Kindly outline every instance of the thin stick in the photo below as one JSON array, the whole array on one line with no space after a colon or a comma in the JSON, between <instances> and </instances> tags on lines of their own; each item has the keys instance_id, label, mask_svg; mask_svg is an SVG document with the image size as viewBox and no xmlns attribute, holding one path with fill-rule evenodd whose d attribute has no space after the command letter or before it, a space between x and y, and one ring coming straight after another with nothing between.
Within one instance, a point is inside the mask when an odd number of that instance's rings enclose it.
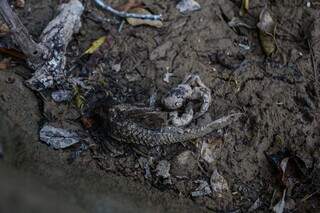
<instances>
[{"instance_id":1,"label":"thin stick","mask_svg":"<svg viewBox=\"0 0 320 213\"><path fill-rule=\"evenodd\" d=\"M316 60L313 47L309 39L308 40L308 45L310 52L312 66L314 74L315 82L316 86L319 86L318 78L318 74L316 66L317 63ZM315 88L315 91L318 98L319 98L319 93L317 88Z\"/></svg>"},{"instance_id":2,"label":"thin stick","mask_svg":"<svg viewBox=\"0 0 320 213\"><path fill-rule=\"evenodd\" d=\"M162 15L161 14L159 15L139 14L135 13L129 13L124 11L120 11L116 10L109 5L107 4L102 0L94 0L95 3L99 6L106 11L123 18L132 18L145 19L156 20L160 20L162 19Z\"/></svg>"},{"instance_id":3,"label":"thin stick","mask_svg":"<svg viewBox=\"0 0 320 213\"><path fill-rule=\"evenodd\" d=\"M44 48L43 46L36 43L32 38L28 31L24 26L19 18L12 10L7 0L0 0L0 14L3 18L6 23L9 27L14 39L14 40L21 49L22 52L27 56L29 61L33 61L33 63L34 63L40 59L41 63L41 56L43 56L45 52Z\"/></svg>"}]
</instances>

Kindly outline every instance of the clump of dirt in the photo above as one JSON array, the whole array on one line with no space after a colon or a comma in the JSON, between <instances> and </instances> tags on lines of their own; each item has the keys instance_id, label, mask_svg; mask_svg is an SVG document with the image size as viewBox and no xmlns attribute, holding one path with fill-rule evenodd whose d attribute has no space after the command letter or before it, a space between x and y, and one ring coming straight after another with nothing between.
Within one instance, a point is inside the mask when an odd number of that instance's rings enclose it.
<instances>
[{"instance_id":1,"label":"clump of dirt","mask_svg":"<svg viewBox=\"0 0 320 213\"><path fill-rule=\"evenodd\" d=\"M127 24L118 32L120 21L109 14L104 14L88 1L84 1L86 9L80 34L75 37L69 48L71 59L77 58L93 40L103 35L109 35L112 44L102 51L102 55L86 74L94 81L99 89L89 95L87 101L101 96L100 106L96 108L107 108L109 104L103 102L105 97L100 94L110 94L120 102L149 104L150 95L156 94L156 105L161 106L160 99L168 90L178 84L187 74L196 73L212 91L213 103L207 116L216 118L235 112L242 112L246 115L239 121L220 131L193 142L152 148L135 145L122 144L108 139L104 126L98 125L88 129L96 145L90 151L90 158L100 171L134 179L137 184L145 184L177 199L171 201L176 203L179 195L193 200L197 205L212 210L236 210L246 212L258 198L261 202L259 208L265 212L274 204L273 197L278 201L281 197L280 187L268 164L265 154L287 149L303 160L310 173L307 179L293 190L287 197L294 200L296 211L313 210L319 207L317 194L300 202L304 198L314 192L314 187L320 185L316 179L319 173L319 111L319 69L318 62L320 53L318 40L319 34L319 17L318 6L307 7L303 1L268 1L268 6L277 24L276 38L279 57L266 58L260 46L256 29L232 28L228 25L228 21L239 12L241 1L209 1L199 0L202 9L188 14L180 14L176 8L176 1L145 2L150 10L165 15L164 27L157 29L144 26L134 27ZM214 191L196 198L192 194L199 186L199 180L209 183L212 175L216 170L227 182L228 190L219 197ZM250 1L249 15L241 18L254 26L258 21L259 14L265 5L259 1ZM170 165L169 176L161 175L159 161L163 165ZM98 124L106 115L97 110L94 118ZM54 107L48 108L48 103L44 103L44 108L52 113ZM113 1L112 4L119 5L125 1ZM99 17L107 18L108 22L101 22ZM163 80L170 73L169 83ZM74 160L80 162L85 160L81 157ZM30 22L41 19L35 16ZM71 119L78 122L79 116ZM76 69L80 74L83 69ZM115 70L115 65L121 68ZM22 17L30 15L21 14Z\"/></svg>"}]
</instances>

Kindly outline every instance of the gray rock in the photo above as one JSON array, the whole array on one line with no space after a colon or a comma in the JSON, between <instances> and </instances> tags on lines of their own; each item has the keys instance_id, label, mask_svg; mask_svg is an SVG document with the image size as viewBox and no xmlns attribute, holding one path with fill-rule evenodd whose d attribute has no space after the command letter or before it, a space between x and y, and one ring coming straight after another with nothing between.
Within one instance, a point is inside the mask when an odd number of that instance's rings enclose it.
<instances>
[{"instance_id":1,"label":"gray rock","mask_svg":"<svg viewBox=\"0 0 320 213\"><path fill-rule=\"evenodd\" d=\"M202 142L203 143L199 143L199 148L201 149L200 154L201 158L207 162L208 164L212 165L212 166L216 164L216 163L219 159L221 154L221 149L223 145L223 141L221 139L217 138L211 138L207 140Z\"/></svg>"},{"instance_id":2,"label":"gray rock","mask_svg":"<svg viewBox=\"0 0 320 213\"><path fill-rule=\"evenodd\" d=\"M170 168L171 166L169 162L165 160L163 160L159 162L156 168L156 176L164 178L170 178Z\"/></svg>"},{"instance_id":3,"label":"gray rock","mask_svg":"<svg viewBox=\"0 0 320 213\"><path fill-rule=\"evenodd\" d=\"M224 197L230 193L230 190L227 182L225 178L221 175L219 173L217 170L218 169L215 169L211 177L210 182L213 194L214 197L218 197L219 198Z\"/></svg>"},{"instance_id":4,"label":"gray rock","mask_svg":"<svg viewBox=\"0 0 320 213\"><path fill-rule=\"evenodd\" d=\"M177 4L176 8L182 13L194 11L202 9L201 8L200 4L194 0L182 0Z\"/></svg>"},{"instance_id":5,"label":"gray rock","mask_svg":"<svg viewBox=\"0 0 320 213\"><path fill-rule=\"evenodd\" d=\"M138 160L139 164L142 169L144 169L145 172L144 177L147 179L152 177L150 169L150 163L147 158L143 157L140 157Z\"/></svg>"},{"instance_id":6,"label":"gray rock","mask_svg":"<svg viewBox=\"0 0 320 213\"><path fill-rule=\"evenodd\" d=\"M52 95L52 99L56 102L60 103L61 102L70 102L72 100L73 96L72 92L68 90L60 90L52 92L51 97Z\"/></svg>"},{"instance_id":7,"label":"gray rock","mask_svg":"<svg viewBox=\"0 0 320 213\"><path fill-rule=\"evenodd\" d=\"M165 57L168 50L172 47L173 43L170 41L168 41L154 49L150 54L150 57L149 55L150 60L154 60L159 59Z\"/></svg>"},{"instance_id":8,"label":"gray rock","mask_svg":"<svg viewBox=\"0 0 320 213\"><path fill-rule=\"evenodd\" d=\"M202 180L198 180L196 181L195 182L200 185L196 188L196 190L192 192L191 191L191 196L194 197L199 197L208 195L212 193L212 192L209 185L207 181Z\"/></svg>"},{"instance_id":9,"label":"gray rock","mask_svg":"<svg viewBox=\"0 0 320 213\"><path fill-rule=\"evenodd\" d=\"M256 210L262 206L262 202L261 201L259 197L249 209L248 212L255 212L255 210Z\"/></svg>"},{"instance_id":10,"label":"gray rock","mask_svg":"<svg viewBox=\"0 0 320 213\"><path fill-rule=\"evenodd\" d=\"M79 142L80 138L76 132L70 130L59 128L54 127L49 125L45 125L40 131L40 140L46 143L56 149L61 149L66 148L70 146Z\"/></svg>"},{"instance_id":11,"label":"gray rock","mask_svg":"<svg viewBox=\"0 0 320 213\"><path fill-rule=\"evenodd\" d=\"M114 64L111 69L113 69L111 70L117 73L120 71L121 71L121 64Z\"/></svg>"},{"instance_id":12,"label":"gray rock","mask_svg":"<svg viewBox=\"0 0 320 213\"><path fill-rule=\"evenodd\" d=\"M174 176L179 177L191 177L196 176L199 174L198 169L198 162L195 156L194 157L194 153L188 150L181 153L173 159L171 172Z\"/></svg>"}]
</instances>

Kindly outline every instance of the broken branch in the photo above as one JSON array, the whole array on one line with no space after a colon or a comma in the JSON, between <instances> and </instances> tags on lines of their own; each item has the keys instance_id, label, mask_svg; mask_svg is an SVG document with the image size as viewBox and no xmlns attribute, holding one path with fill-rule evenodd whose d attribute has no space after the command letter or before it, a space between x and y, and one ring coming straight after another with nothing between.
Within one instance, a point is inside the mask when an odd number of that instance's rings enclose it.
<instances>
[{"instance_id":1,"label":"broken branch","mask_svg":"<svg viewBox=\"0 0 320 213\"><path fill-rule=\"evenodd\" d=\"M127 13L129 12L115 10L114 8L107 4L102 0L94 0L96 4L106 11L123 18L132 18L145 19L156 20L160 20L162 19L162 15L156 15L132 13Z\"/></svg>"},{"instance_id":2,"label":"broken branch","mask_svg":"<svg viewBox=\"0 0 320 213\"><path fill-rule=\"evenodd\" d=\"M4 20L7 24L12 34L13 38L15 42L20 48L23 53L27 56L29 61L34 65L38 65L42 62L41 58L45 55L45 48L41 45L36 43L32 38L28 31L24 26L18 16L14 13L9 4L7 0L1 0L0 3L0 14L3 18Z\"/></svg>"},{"instance_id":3,"label":"broken branch","mask_svg":"<svg viewBox=\"0 0 320 213\"><path fill-rule=\"evenodd\" d=\"M65 71L66 57L66 49L68 44L72 38L72 35L80 30L81 22L81 18L84 8L82 4L79 0L71 0L67 3L60 5L59 9L59 14L48 25L44 30L40 38L40 43L38 44L32 39L29 33L22 23L18 16L14 13L6 0L0 0L0 13L12 32L14 42L19 46L23 53L27 56L27 60L30 67L35 70L33 77L26 82L30 88L38 91L52 87L63 82L66 77Z\"/></svg>"}]
</instances>

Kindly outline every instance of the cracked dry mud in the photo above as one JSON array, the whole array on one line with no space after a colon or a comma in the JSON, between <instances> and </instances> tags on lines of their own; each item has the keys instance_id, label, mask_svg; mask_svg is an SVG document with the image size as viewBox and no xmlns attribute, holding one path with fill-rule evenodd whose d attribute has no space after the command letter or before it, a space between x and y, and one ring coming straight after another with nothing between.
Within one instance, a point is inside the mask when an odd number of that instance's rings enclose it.
<instances>
[{"instance_id":1,"label":"cracked dry mud","mask_svg":"<svg viewBox=\"0 0 320 213\"><path fill-rule=\"evenodd\" d=\"M149 207L157 203L157 196L162 197L164 208L156 207L159 211L171 209L174 213L184 206L201 207L202 211L221 210L238 210L246 212L258 198L262 201L261 212L268 211L273 192L277 184L263 152L272 153L287 147L304 161L309 169L313 169L314 173L319 174L320 153L319 148L320 139L319 124L319 84L314 71L310 49L306 40L308 37L313 47L315 62L320 61L319 32L319 14L317 6L307 8L302 1L277 1L272 3L270 8L278 24L277 40L288 62L285 66L279 59L266 59L259 45L258 35L255 31L244 29L233 31L227 24L228 17L239 14L240 1L221 0L211 1L199 0L202 10L182 16L176 9L176 1L166 1L146 1L151 9L167 16L163 28L157 29L146 27L132 27L126 24L121 33L117 33L117 26L110 23L99 24L88 18L87 14L83 16L83 26L80 34L76 35L69 48L71 58L75 56L74 49L80 52L87 47L91 41L106 33L105 29L109 29L113 39L111 47L104 52L104 59L97 64L95 71L101 73L108 81L111 91L120 100L132 103L148 103L149 95L156 90L158 99L190 73L197 73L208 87L212 90L212 104L209 110L212 119L238 111L245 113L247 117L218 133L213 134L197 141L197 145L190 143L154 148L131 146L115 143L104 138L103 128L94 133L99 144L96 151L87 154L76 161L78 165L90 160L90 169L98 172L101 176L108 175L110 182L119 177L131 187L140 189L142 193L147 193L143 185L148 185L156 195L143 201L150 202ZM198 187L193 182L200 179L208 180L215 169L227 180L232 195L220 199L210 196L189 199L192 191ZM152 176L151 180L144 177L144 170L136 166L140 157L153 156L156 161L165 159L172 163L172 185L168 186ZM43 14L27 13L27 8L44 8L52 15L51 2L30 0L20 15L29 19L27 27L37 35L51 18ZM185 150L190 150L198 157L190 161L190 166L184 169L188 179L174 178L180 174L179 167L175 167L177 156ZM214 148L213 162L207 163L200 158L202 168L197 165L203 141ZM246 17L248 22L255 22L264 5L261 1L253 0L250 4L250 17ZM319 207L319 197L314 196L307 202L296 206L298 212L313 211ZM293 196L297 201L313 191L298 189ZM46 163L54 160L49 158L58 153L43 156L39 153L33 158L46 159ZM244 42L250 44L250 50L243 50L238 44ZM168 72L173 74L167 84L163 79ZM117 64L122 64L119 72L112 71L112 67ZM42 170L45 174L51 168L40 164ZM85 10L95 10L89 2ZM275 137L281 137L284 142L279 144ZM116 6L124 1L111 1ZM318 64L315 65L316 72L319 72ZM41 144L40 152L45 145ZM101 153L101 149L109 150ZM136 198L142 196L132 195ZM66 156L62 151L61 156ZM183 197L180 201L179 194ZM77 172L73 178L77 178ZM97 152L100 157L96 158Z\"/></svg>"}]
</instances>

